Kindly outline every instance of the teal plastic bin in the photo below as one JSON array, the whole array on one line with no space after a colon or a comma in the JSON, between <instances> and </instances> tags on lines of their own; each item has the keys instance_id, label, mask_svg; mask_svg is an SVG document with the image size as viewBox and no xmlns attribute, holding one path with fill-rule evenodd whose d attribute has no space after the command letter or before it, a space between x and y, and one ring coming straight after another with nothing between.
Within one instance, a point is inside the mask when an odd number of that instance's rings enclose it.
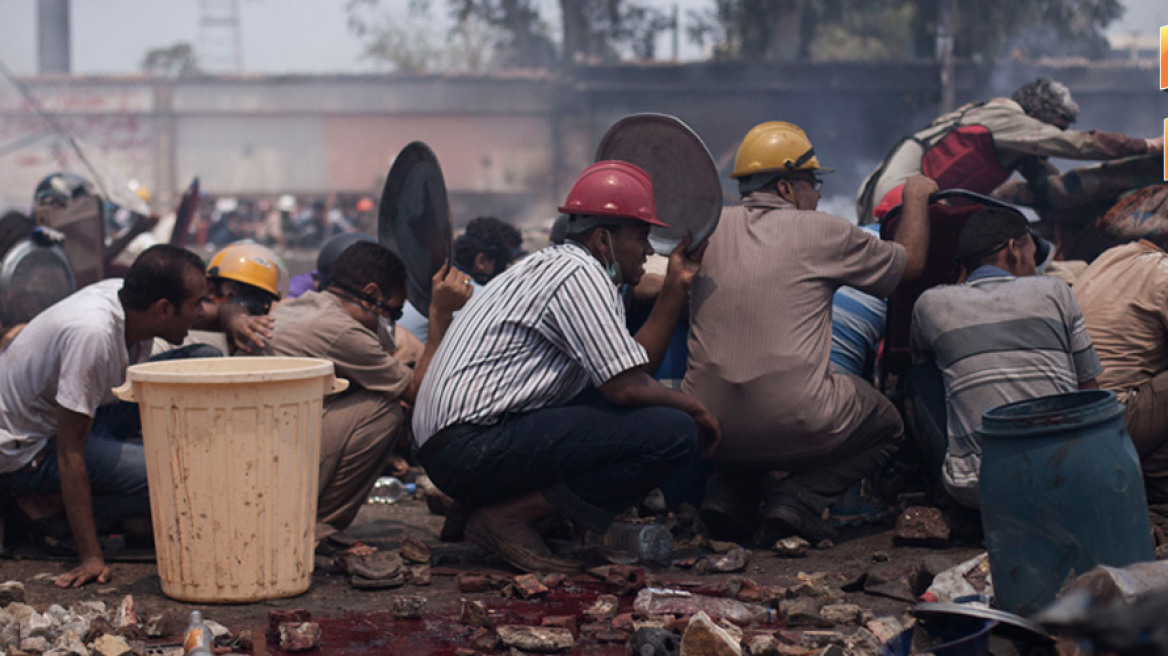
<instances>
[{"instance_id":1,"label":"teal plastic bin","mask_svg":"<svg viewBox=\"0 0 1168 656\"><path fill-rule=\"evenodd\" d=\"M1119 567L1152 559L1154 546L1138 457L1125 426L1123 405L1117 402L1114 393L1095 390L1045 397L998 407L985 412L981 428L983 454L980 475L980 502L997 608L1027 617L1050 603L1064 582L1100 564Z\"/></svg>"}]
</instances>

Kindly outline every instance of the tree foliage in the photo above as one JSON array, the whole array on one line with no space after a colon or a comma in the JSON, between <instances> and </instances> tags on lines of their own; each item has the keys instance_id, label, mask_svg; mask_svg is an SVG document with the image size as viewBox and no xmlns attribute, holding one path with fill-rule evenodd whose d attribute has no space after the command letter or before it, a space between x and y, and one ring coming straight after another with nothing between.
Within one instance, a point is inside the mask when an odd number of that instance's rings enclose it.
<instances>
[{"instance_id":1,"label":"tree foliage","mask_svg":"<svg viewBox=\"0 0 1168 656\"><path fill-rule=\"evenodd\" d=\"M714 58L764 61L822 60L855 58L878 59L934 56L939 0L710 0L707 7L689 11L687 32L694 42L709 47ZM1071 56L1098 56L1107 50L1102 30L1122 14L1121 0L955 0L955 55L990 60L1006 57Z\"/></svg>"},{"instance_id":2,"label":"tree foliage","mask_svg":"<svg viewBox=\"0 0 1168 656\"><path fill-rule=\"evenodd\" d=\"M167 77L179 77L197 74L201 72L198 64L197 57L191 44L184 42L179 42L170 46L155 48L148 50L141 61L140 68L145 74Z\"/></svg>"},{"instance_id":3,"label":"tree foliage","mask_svg":"<svg viewBox=\"0 0 1168 656\"><path fill-rule=\"evenodd\" d=\"M421 72L438 68L451 68L452 62L475 51L467 48L458 53L459 36L469 28L493 55L487 65L500 67L553 68L565 63L586 62L614 62L630 56L637 59L652 59L656 54L656 41L659 34L673 27L673 19L644 0L558 0L557 10L545 13L539 0L444 0L445 9L454 26L450 38L440 45L424 34L427 22L433 18L431 0L409 0L408 11L413 23L385 14L380 0L348 0L349 29L365 42L364 56L395 70ZM552 24L558 24L559 34L555 34Z\"/></svg>"}]
</instances>

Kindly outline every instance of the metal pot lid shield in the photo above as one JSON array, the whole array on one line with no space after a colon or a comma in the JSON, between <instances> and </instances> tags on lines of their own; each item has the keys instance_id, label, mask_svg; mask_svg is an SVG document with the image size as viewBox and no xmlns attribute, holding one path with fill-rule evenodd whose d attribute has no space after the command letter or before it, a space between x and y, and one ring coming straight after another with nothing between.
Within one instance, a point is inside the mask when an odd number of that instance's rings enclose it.
<instances>
[{"instance_id":1,"label":"metal pot lid shield","mask_svg":"<svg viewBox=\"0 0 1168 656\"><path fill-rule=\"evenodd\" d=\"M198 207L200 180L196 177L192 181L184 193L176 210L176 218L169 242L171 245L181 247L185 246L193 219Z\"/></svg>"},{"instance_id":2,"label":"metal pot lid shield","mask_svg":"<svg viewBox=\"0 0 1168 656\"><path fill-rule=\"evenodd\" d=\"M430 297L430 281L452 253L452 231L448 198L440 165L432 150L424 142L416 141L405 146L394 161L386 181L379 207L378 238L380 243L395 249L405 263L408 275L407 292L410 302L423 314L428 316Z\"/></svg>"},{"instance_id":3,"label":"metal pot lid shield","mask_svg":"<svg viewBox=\"0 0 1168 656\"><path fill-rule=\"evenodd\" d=\"M38 244L33 238L27 238L15 244L0 260L0 324L7 326L28 322L39 313L74 292L77 288L72 268L63 248L59 244L47 245Z\"/></svg>"},{"instance_id":4,"label":"metal pot lid shield","mask_svg":"<svg viewBox=\"0 0 1168 656\"><path fill-rule=\"evenodd\" d=\"M670 115L654 113L641 113L627 116L614 123L601 139L596 155L596 161L613 159L627 161L640 167L648 173L653 185L658 215L670 228L653 227L649 239L656 253L668 255L679 242L686 230L690 231L693 240L689 250L693 251L708 239L715 229L721 214L723 194L715 163L707 147L697 134L678 118Z\"/></svg>"}]
</instances>

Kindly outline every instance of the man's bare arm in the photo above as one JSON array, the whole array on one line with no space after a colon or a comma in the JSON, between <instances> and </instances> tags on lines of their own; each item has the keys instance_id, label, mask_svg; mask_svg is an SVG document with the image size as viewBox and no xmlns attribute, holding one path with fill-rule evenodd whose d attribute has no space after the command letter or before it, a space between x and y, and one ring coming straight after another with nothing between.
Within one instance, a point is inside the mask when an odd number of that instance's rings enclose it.
<instances>
[{"instance_id":1,"label":"man's bare arm","mask_svg":"<svg viewBox=\"0 0 1168 656\"><path fill-rule=\"evenodd\" d=\"M110 580L111 574L104 561L97 535L92 504L90 481L84 457L85 448L93 422L92 418L69 410L58 409L57 453L60 481L66 515L80 559L80 566L58 577L54 583L60 588L79 587L90 581L105 583Z\"/></svg>"}]
</instances>

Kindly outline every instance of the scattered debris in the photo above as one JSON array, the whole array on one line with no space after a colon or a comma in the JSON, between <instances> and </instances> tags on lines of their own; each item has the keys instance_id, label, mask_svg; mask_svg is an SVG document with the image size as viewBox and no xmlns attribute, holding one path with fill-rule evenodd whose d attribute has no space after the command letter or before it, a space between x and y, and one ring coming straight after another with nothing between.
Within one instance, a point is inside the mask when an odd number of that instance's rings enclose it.
<instances>
[{"instance_id":1,"label":"scattered debris","mask_svg":"<svg viewBox=\"0 0 1168 656\"><path fill-rule=\"evenodd\" d=\"M1096 604L1102 604L1118 598L1129 604L1156 591L1168 589L1168 561L1137 562L1122 568L1100 565L1088 571L1067 584L1059 592L1060 597L1081 591L1089 593Z\"/></svg>"},{"instance_id":2,"label":"scattered debris","mask_svg":"<svg viewBox=\"0 0 1168 656\"><path fill-rule=\"evenodd\" d=\"M543 574L540 579L543 584L544 585L549 588L555 588L560 586L570 580L567 575L559 573L549 573L547 574Z\"/></svg>"},{"instance_id":3,"label":"scattered debris","mask_svg":"<svg viewBox=\"0 0 1168 656\"><path fill-rule=\"evenodd\" d=\"M569 630L574 636L578 636L580 632L575 615L565 615L561 616L544 616L541 621L541 626L563 628Z\"/></svg>"},{"instance_id":4,"label":"scattered debris","mask_svg":"<svg viewBox=\"0 0 1168 656\"><path fill-rule=\"evenodd\" d=\"M875 637L878 642L882 644L886 643L898 635L904 630L904 626L897 618L890 616L882 616L866 623L865 628Z\"/></svg>"},{"instance_id":5,"label":"scattered debris","mask_svg":"<svg viewBox=\"0 0 1168 656\"><path fill-rule=\"evenodd\" d=\"M622 596L634 593L645 587L645 571L643 567L613 564L589 569L588 573L601 579L607 583L618 588L617 594Z\"/></svg>"},{"instance_id":6,"label":"scattered debris","mask_svg":"<svg viewBox=\"0 0 1168 656\"><path fill-rule=\"evenodd\" d=\"M723 573L742 571L750 561L750 553L739 545L734 545L725 554L712 558L708 556L704 556L697 559L693 566L694 572L700 575L705 575L712 572Z\"/></svg>"},{"instance_id":7,"label":"scattered debris","mask_svg":"<svg viewBox=\"0 0 1168 656\"><path fill-rule=\"evenodd\" d=\"M500 642L498 634L492 629L485 627L479 627L472 635L470 639L470 644L473 649L478 650L494 650L499 646Z\"/></svg>"},{"instance_id":8,"label":"scattered debris","mask_svg":"<svg viewBox=\"0 0 1168 656\"><path fill-rule=\"evenodd\" d=\"M524 599L529 599L533 597L545 595L550 589L534 574L526 574L515 577L513 581L514 588L518 596Z\"/></svg>"},{"instance_id":9,"label":"scattered debris","mask_svg":"<svg viewBox=\"0 0 1168 656\"><path fill-rule=\"evenodd\" d=\"M943 602L952 602L955 598L972 595L989 594L993 591L988 554L983 553L935 575L932 583L922 596L922 601Z\"/></svg>"},{"instance_id":10,"label":"scattered debris","mask_svg":"<svg viewBox=\"0 0 1168 656\"><path fill-rule=\"evenodd\" d=\"M802 637L804 643L816 647L825 647L831 645L841 645L845 642L845 637L841 632L835 631L829 631L809 630L803 632Z\"/></svg>"},{"instance_id":11,"label":"scattered debris","mask_svg":"<svg viewBox=\"0 0 1168 656\"><path fill-rule=\"evenodd\" d=\"M138 622L134 601L132 595L125 595L118 607L113 623L113 627L121 636L135 636L140 632Z\"/></svg>"},{"instance_id":12,"label":"scattered debris","mask_svg":"<svg viewBox=\"0 0 1168 656\"><path fill-rule=\"evenodd\" d=\"M321 642L322 634L320 626L316 622L308 621L304 622L283 622L278 625L279 645L284 651L293 652L311 651L317 648Z\"/></svg>"},{"instance_id":13,"label":"scattered debris","mask_svg":"<svg viewBox=\"0 0 1168 656\"><path fill-rule=\"evenodd\" d=\"M777 541L774 546L774 550L777 556L787 558L794 558L806 556L811 546L807 540L798 536L791 536Z\"/></svg>"},{"instance_id":14,"label":"scattered debris","mask_svg":"<svg viewBox=\"0 0 1168 656\"><path fill-rule=\"evenodd\" d=\"M819 603L815 600L810 598L796 598L784 604L782 611L786 626L793 627L801 626L820 627L831 627L833 623L822 616Z\"/></svg>"},{"instance_id":15,"label":"scattered debris","mask_svg":"<svg viewBox=\"0 0 1168 656\"><path fill-rule=\"evenodd\" d=\"M630 641L630 653L636 656L678 656L681 642L679 636L672 632L664 629L649 627L645 627L636 629Z\"/></svg>"},{"instance_id":16,"label":"scattered debris","mask_svg":"<svg viewBox=\"0 0 1168 656\"><path fill-rule=\"evenodd\" d=\"M426 586L431 584L431 567L427 564L406 565L405 571L407 583L417 586Z\"/></svg>"},{"instance_id":17,"label":"scattered debris","mask_svg":"<svg viewBox=\"0 0 1168 656\"><path fill-rule=\"evenodd\" d=\"M836 625L851 624L860 624L863 614L863 609L858 605L846 603L839 604L831 604L823 606L820 610L822 617L829 622Z\"/></svg>"},{"instance_id":18,"label":"scattered debris","mask_svg":"<svg viewBox=\"0 0 1168 656\"><path fill-rule=\"evenodd\" d=\"M0 607L6 606L11 603L16 602L25 602L25 592L24 583L17 581L8 581L0 584Z\"/></svg>"},{"instance_id":19,"label":"scattered debris","mask_svg":"<svg viewBox=\"0 0 1168 656\"><path fill-rule=\"evenodd\" d=\"M280 625L286 623L302 623L311 621L311 613L305 609L290 609L288 610L272 610L268 612L268 628L266 632L266 637L269 642L276 643L280 642Z\"/></svg>"},{"instance_id":20,"label":"scattered debris","mask_svg":"<svg viewBox=\"0 0 1168 656\"><path fill-rule=\"evenodd\" d=\"M162 613L153 615L148 618L143 627L144 633L147 638L155 639L164 638L172 635L176 635L181 629L175 620L175 614L173 609L167 609Z\"/></svg>"},{"instance_id":21,"label":"scattered debris","mask_svg":"<svg viewBox=\"0 0 1168 656\"><path fill-rule=\"evenodd\" d=\"M895 527L894 540L895 544L910 546L939 547L949 544L951 530L939 509L921 506L908 507L897 519Z\"/></svg>"},{"instance_id":22,"label":"scattered debris","mask_svg":"<svg viewBox=\"0 0 1168 656\"><path fill-rule=\"evenodd\" d=\"M644 615L694 615L703 611L707 616L725 619L742 626L757 622L773 622L775 615L775 610L756 604L749 604L732 599L704 596L681 590L656 588L646 588L639 593L634 601L634 610Z\"/></svg>"},{"instance_id":23,"label":"scattered debris","mask_svg":"<svg viewBox=\"0 0 1168 656\"><path fill-rule=\"evenodd\" d=\"M851 656L875 656L881 652L882 643L876 637L872 632L864 628L860 628L845 639L845 651Z\"/></svg>"},{"instance_id":24,"label":"scattered debris","mask_svg":"<svg viewBox=\"0 0 1168 656\"><path fill-rule=\"evenodd\" d=\"M402 541L399 551L402 558L413 563L420 564L430 564L432 559L432 551L430 547L413 536L407 536Z\"/></svg>"},{"instance_id":25,"label":"scattered debris","mask_svg":"<svg viewBox=\"0 0 1168 656\"><path fill-rule=\"evenodd\" d=\"M756 634L750 638L747 646L750 656L779 656L778 643L777 639L771 634Z\"/></svg>"},{"instance_id":26,"label":"scattered debris","mask_svg":"<svg viewBox=\"0 0 1168 656\"><path fill-rule=\"evenodd\" d=\"M398 595L391 598L391 611L394 616L399 619L419 619L422 617L428 601L425 596L415 595Z\"/></svg>"},{"instance_id":27,"label":"scattered debris","mask_svg":"<svg viewBox=\"0 0 1168 656\"><path fill-rule=\"evenodd\" d=\"M680 656L742 656L742 649L738 639L731 635L724 629L714 623L706 613L699 611L691 618L682 637L680 648Z\"/></svg>"},{"instance_id":28,"label":"scattered debris","mask_svg":"<svg viewBox=\"0 0 1168 656\"><path fill-rule=\"evenodd\" d=\"M725 589L727 596L743 602L757 603L777 608L779 599L783 596L784 592L781 588L765 586L745 577L733 577L726 582Z\"/></svg>"},{"instance_id":29,"label":"scattered debris","mask_svg":"<svg viewBox=\"0 0 1168 656\"><path fill-rule=\"evenodd\" d=\"M537 627L508 625L498 627L498 636L504 645L530 652L551 653L569 650L575 643L575 638L568 629L557 627Z\"/></svg>"},{"instance_id":30,"label":"scattered debris","mask_svg":"<svg viewBox=\"0 0 1168 656\"><path fill-rule=\"evenodd\" d=\"M130 646L126 640L120 636L112 635L103 635L93 642L93 649L102 656L126 656L132 652Z\"/></svg>"},{"instance_id":31,"label":"scattered debris","mask_svg":"<svg viewBox=\"0 0 1168 656\"><path fill-rule=\"evenodd\" d=\"M483 602L475 600L461 599L460 622L469 626L478 627L491 626L494 622Z\"/></svg>"},{"instance_id":32,"label":"scattered debris","mask_svg":"<svg viewBox=\"0 0 1168 656\"><path fill-rule=\"evenodd\" d=\"M600 595L593 605L583 611L584 615L593 621L598 621L611 619L617 614L619 607L619 599L613 595Z\"/></svg>"}]
</instances>

